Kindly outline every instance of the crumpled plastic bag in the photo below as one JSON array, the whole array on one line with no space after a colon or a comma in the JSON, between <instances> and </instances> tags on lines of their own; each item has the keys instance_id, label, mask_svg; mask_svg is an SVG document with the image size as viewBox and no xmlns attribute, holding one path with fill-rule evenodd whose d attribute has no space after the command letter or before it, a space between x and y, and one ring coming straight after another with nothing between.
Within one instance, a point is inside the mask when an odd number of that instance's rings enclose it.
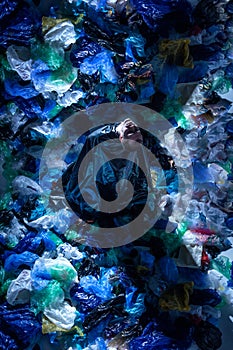
<instances>
[{"instance_id":1,"label":"crumpled plastic bag","mask_svg":"<svg viewBox=\"0 0 233 350\"><path fill-rule=\"evenodd\" d=\"M96 307L102 302L101 298L95 295L96 294L91 294L84 291L84 290L79 284L75 284L71 289L70 291L70 295L73 303L77 308L80 312L86 314Z\"/></svg>"},{"instance_id":2,"label":"crumpled plastic bag","mask_svg":"<svg viewBox=\"0 0 233 350\"><path fill-rule=\"evenodd\" d=\"M221 339L222 335L221 331L215 326L212 324L206 321L201 321L194 333L194 338L197 344L201 350L216 350L221 347L222 341Z\"/></svg>"},{"instance_id":3,"label":"crumpled plastic bag","mask_svg":"<svg viewBox=\"0 0 233 350\"><path fill-rule=\"evenodd\" d=\"M25 268L25 266L30 267L32 267L37 259L38 259L38 255L32 253L27 251L24 252L20 254L12 254L7 257L5 261L4 267L6 271L17 274L19 272Z\"/></svg>"},{"instance_id":4,"label":"crumpled plastic bag","mask_svg":"<svg viewBox=\"0 0 233 350\"><path fill-rule=\"evenodd\" d=\"M169 350L175 348L176 348L176 342L174 339L170 338L164 334L160 331L158 329L157 325L150 322L145 328L141 336L137 337L130 341L129 345L129 349L132 350L136 349L141 350L148 349Z\"/></svg>"},{"instance_id":5,"label":"crumpled plastic bag","mask_svg":"<svg viewBox=\"0 0 233 350\"><path fill-rule=\"evenodd\" d=\"M66 330L70 330L73 326L77 315L78 314L75 307L71 306L66 302L64 300L64 302L54 308L53 306L50 306L44 309L43 313L50 322L51 322L58 327Z\"/></svg>"},{"instance_id":6,"label":"crumpled plastic bag","mask_svg":"<svg viewBox=\"0 0 233 350\"><path fill-rule=\"evenodd\" d=\"M12 308L9 304L0 305L0 315L1 321L0 330L6 334L12 336L16 340L20 347L24 349L32 343L36 339L37 335L41 334L41 325L39 321L34 314L30 309L28 305L22 307L22 306Z\"/></svg>"},{"instance_id":7,"label":"crumpled plastic bag","mask_svg":"<svg viewBox=\"0 0 233 350\"><path fill-rule=\"evenodd\" d=\"M108 320L116 315L120 317L126 316L126 312L124 310L125 297L124 295L120 295L116 297L99 305L92 310L85 318L83 324L84 329L88 332L93 328L97 326L100 322Z\"/></svg>"},{"instance_id":8,"label":"crumpled plastic bag","mask_svg":"<svg viewBox=\"0 0 233 350\"><path fill-rule=\"evenodd\" d=\"M11 336L7 335L0 331L0 348L3 350L19 350L19 348L15 341Z\"/></svg>"},{"instance_id":9,"label":"crumpled plastic bag","mask_svg":"<svg viewBox=\"0 0 233 350\"><path fill-rule=\"evenodd\" d=\"M77 276L77 272L70 262L65 258L59 257L55 259L38 258L35 263L32 270L31 274L32 280L32 284L33 288L41 290L44 287L52 280L58 281L65 290L71 286L71 283L75 281Z\"/></svg>"},{"instance_id":10,"label":"crumpled plastic bag","mask_svg":"<svg viewBox=\"0 0 233 350\"><path fill-rule=\"evenodd\" d=\"M65 295L64 291L61 287L60 283L57 281L52 280L52 281L47 282L47 284L42 286L38 283L40 287L40 289L39 290L37 285L37 289L33 289L31 293L30 304L31 308L35 314L37 314L42 311L46 308L52 305L55 308L59 305L64 301Z\"/></svg>"},{"instance_id":11,"label":"crumpled plastic bag","mask_svg":"<svg viewBox=\"0 0 233 350\"><path fill-rule=\"evenodd\" d=\"M188 311L190 310L189 301L189 297L192 292L193 287L194 283L192 282L187 282L183 284L178 284L173 287L171 287L164 292L161 296L159 300L159 304L162 310L166 310L167 311L171 310Z\"/></svg>"},{"instance_id":12,"label":"crumpled plastic bag","mask_svg":"<svg viewBox=\"0 0 233 350\"><path fill-rule=\"evenodd\" d=\"M92 275L84 276L81 278L79 283L82 288L83 288L85 292L87 292L91 294L94 294L99 297L103 300L108 300L113 296L112 293L112 289L113 287L110 282L111 275L114 275L114 269L110 269L105 273L103 272L102 276L98 279Z\"/></svg>"},{"instance_id":13,"label":"crumpled plastic bag","mask_svg":"<svg viewBox=\"0 0 233 350\"><path fill-rule=\"evenodd\" d=\"M8 303L12 305L22 304L29 303L30 299L30 293L32 289L31 282L31 274L30 270L23 270L17 278L17 279L13 280L10 285L7 291L7 296L6 298Z\"/></svg>"},{"instance_id":14,"label":"crumpled plastic bag","mask_svg":"<svg viewBox=\"0 0 233 350\"><path fill-rule=\"evenodd\" d=\"M144 303L145 293L136 293L137 289L132 287L126 290L126 302L125 309L131 316L136 318L141 316L146 309ZM135 296L136 294L136 298Z\"/></svg>"}]
</instances>

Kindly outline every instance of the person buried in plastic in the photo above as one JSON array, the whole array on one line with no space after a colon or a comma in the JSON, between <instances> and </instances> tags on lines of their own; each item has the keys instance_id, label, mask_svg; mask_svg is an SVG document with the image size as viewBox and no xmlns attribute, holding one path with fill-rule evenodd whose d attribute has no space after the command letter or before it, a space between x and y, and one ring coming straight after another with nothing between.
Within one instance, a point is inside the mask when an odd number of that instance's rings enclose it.
<instances>
[{"instance_id":1,"label":"person buried in plastic","mask_svg":"<svg viewBox=\"0 0 233 350\"><path fill-rule=\"evenodd\" d=\"M157 138L144 129L138 127L135 122L128 118L121 122L108 124L95 128L91 129L88 133L84 134L85 140L81 149L76 156L76 160L70 164L63 174L62 179L63 187L66 198L70 206L77 216L88 223L93 223L98 226L103 227L117 227L125 224L139 215L143 209L147 199L148 191L155 191L152 183L151 172L152 159L148 159L148 155L139 144L143 144L154 155L163 171L167 183L167 176L174 181L176 177L176 169L172 158L164 147L161 146ZM100 204L100 197L109 202L116 200L120 192L124 192L124 200L126 206L123 205L121 210L114 212L101 211ZM128 181L133 186L133 193L130 203L127 197L128 191ZM91 155L87 162L83 171L81 165L85 157ZM103 141L114 140L117 141L110 144ZM89 204L83 199L83 192L88 200ZM147 174L143 173L142 169L146 169ZM123 179L129 180L126 182L120 181ZM80 187L83 190L81 195ZM151 203L152 207L155 205Z\"/></svg>"}]
</instances>

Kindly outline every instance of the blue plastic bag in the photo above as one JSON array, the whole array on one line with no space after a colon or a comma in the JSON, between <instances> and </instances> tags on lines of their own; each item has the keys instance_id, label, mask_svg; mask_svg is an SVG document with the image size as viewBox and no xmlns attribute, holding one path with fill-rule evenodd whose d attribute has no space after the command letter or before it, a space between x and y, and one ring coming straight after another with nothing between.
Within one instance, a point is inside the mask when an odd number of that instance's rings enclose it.
<instances>
[{"instance_id":1,"label":"blue plastic bag","mask_svg":"<svg viewBox=\"0 0 233 350\"><path fill-rule=\"evenodd\" d=\"M14 339L8 335L7 335L0 331L0 349L3 350L19 350L19 348Z\"/></svg>"},{"instance_id":2,"label":"blue plastic bag","mask_svg":"<svg viewBox=\"0 0 233 350\"><path fill-rule=\"evenodd\" d=\"M96 295L85 292L84 289L77 284L76 284L71 288L70 293L70 295L73 302L76 306L79 312L86 314L96 307L102 302L100 297L96 296Z\"/></svg>"},{"instance_id":3,"label":"blue plastic bag","mask_svg":"<svg viewBox=\"0 0 233 350\"><path fill-rule=\"evenodd\" d=\"M171 350L175 348L176 348L176 343L173 339L166 336L161 332L158 329L157 325L151 322L146 327L143 332L141 336L137 337L130 341L129 345L129 349L132 350L149 350L153 349L160 350Z\"/></svg>"},{"instance_id":4,"label":"blue plastic bag","mask_svg":"<svg viewBox=\"0 0 233 350\"><path fill-rule=\"evenodd\" d=\"M18 4L18 1L12 0L2 0L0 4L0 20L1 20L5 17L6 17L12 13L16 8Z\"/></svg>"},{"instance_id":5,"label":"blue plastic bag","mask_svg":"<svg viewBox=\"0 0 233 350\"><path fill-rule=\"evenodd\" d=\"M8 272L14 273L16 274L23 270L25 267L26 266L30 268L32 268L35 262L39 257L39 256L33 253L26 251L20 254L12 254L6 258L4 265L5 270Z\"/></svg>"},{"instance_id":6,"label":"blue plastic bag","mask_svg":"<svg viewBox=\"0 0 233 350\"><path fill-rule=\"evenodd\" d=\"M0 305L0 315L1 321L0 330L6 332L16 340L20 345L20 347L24 349L32 343L35 339L38 334L41 334L41 325L40 323L28 306L22 307L15 307L13 308L8 305L10 304Z\"/></svg>"},{"instance_id":7,"label":"blue plastic bag","mask_svg":"<svg viewBox=\"0 0 233 350\"><path fill-rule=\"evenodd\" d=\"M173 259L167 256L165 256L161 258L160 259L158 263L158 264L164 280L170 283L175 283L177 282L179 277L179 273L176 265Z\"/></svg>"}]
</instances>

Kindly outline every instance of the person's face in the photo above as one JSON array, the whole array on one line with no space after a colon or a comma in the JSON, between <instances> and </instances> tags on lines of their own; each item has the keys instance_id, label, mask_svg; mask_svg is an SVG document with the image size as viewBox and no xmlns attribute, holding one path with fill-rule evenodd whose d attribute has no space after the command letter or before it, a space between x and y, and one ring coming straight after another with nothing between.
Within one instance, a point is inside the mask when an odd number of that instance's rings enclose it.
<instances>
[{"instance_id":1,"label":"person's face","mask_svg":"<svg viewBox=\"0 0 233 350\"><path fill-rule=\"evenodd\" d=\"M133 151L138 149L141 143L142 144L143 142L143 138L141 132L139 128L132 120L129 120L124 123L123 124L122 136L121 134L120 139L126 150Z\"/></svg>"}]
</instances>

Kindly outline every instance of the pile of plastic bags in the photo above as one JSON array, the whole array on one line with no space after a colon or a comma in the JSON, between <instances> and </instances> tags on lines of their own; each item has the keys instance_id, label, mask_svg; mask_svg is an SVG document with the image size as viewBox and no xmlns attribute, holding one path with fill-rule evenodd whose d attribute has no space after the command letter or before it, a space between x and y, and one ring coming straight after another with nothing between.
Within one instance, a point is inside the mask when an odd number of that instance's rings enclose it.
<instances>
[{"instance_id":1,"label":"pile of plastic bags","mask_svg":"<svg viewBox=\"0 0 233 350\"><path fill-rule=\"evenodd\" d=\"M232 261L224 252L230 249L233 225L233 121L231 112L233 73L233 2L225 0L89 0L38 1L2 0L0 6L0 76L1 86L0 109L0 257L0 348L5 350L40 349L84 350L127 349L218 349L221 345L221 332L218 327L222 305L233 302L233 278ZM42 200L43 190L38 182L40 161L46 142L59 134L61 123L73 113L106 102L123 102L140 104L161 113L181 135L190 153L194 176L193 194L183 221L168 234L162 226L152 230L136 241L121 247L105 249L89 247L79 242L79 233L69 229L69 214L65 211L49 212L49 205Z\"/></svg>"}]
</instances>

